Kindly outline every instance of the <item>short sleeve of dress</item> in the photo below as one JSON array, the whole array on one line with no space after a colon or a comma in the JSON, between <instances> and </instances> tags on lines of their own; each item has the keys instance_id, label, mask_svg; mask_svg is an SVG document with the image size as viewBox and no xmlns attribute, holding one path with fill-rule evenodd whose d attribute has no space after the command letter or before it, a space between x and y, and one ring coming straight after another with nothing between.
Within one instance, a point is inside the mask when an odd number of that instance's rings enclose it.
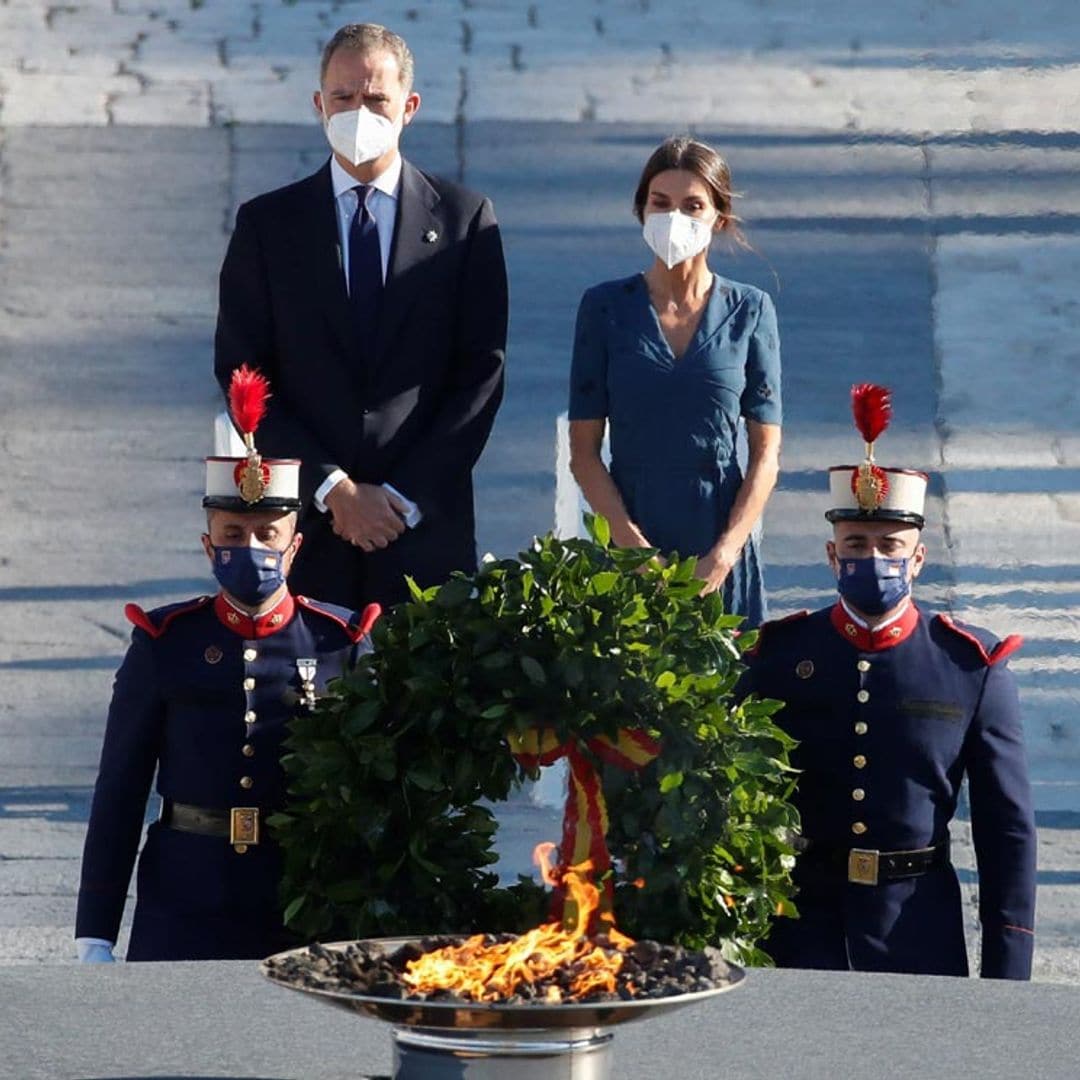
<instances>
[{"instance_id":1,"label":"short sleeve of dress","mask_svg":"<svg viewBox=\"0 0 1080 1080\"><path fill-rule=\"evenodd\" d=\"M594 288L585 292L579 307L576 323L571 367L569 401L569 420L605 419L608 415L606 336L604 332L603 305Z\"/></svg>"},{"instance_id":2,"label":"short sleeve of dress","mask_svg":"<svg viewBox=\"0 0 1080 1080\"><path fill-rule=\"evenodd\" d=\"M761 295L758 319L749 341L746 366L746 383L740 404L741 415L746 419L762 423L779 425L782 419L781 396L781 374L779 336L775 311L771 298L764 291Z\"/></svg>"}]
</instances>

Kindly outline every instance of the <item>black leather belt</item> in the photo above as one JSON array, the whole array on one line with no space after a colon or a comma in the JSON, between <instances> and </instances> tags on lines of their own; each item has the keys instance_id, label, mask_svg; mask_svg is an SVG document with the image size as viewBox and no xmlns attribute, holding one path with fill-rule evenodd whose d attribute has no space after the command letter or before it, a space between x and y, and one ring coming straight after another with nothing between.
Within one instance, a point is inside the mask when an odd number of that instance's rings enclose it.
<instances>
[{"instance_id":1,"label":"black leather belt","mask_svg":"<svg viewBox=\"0 0 1080 1080\"><path fill-rule=\"evenodd\" d=\"M259 843L260 810L253 807L235 807L227 809L204 808L163 798L159 820L163 826L179 831L222 838L239 847Z\"/></svg>"},{"instance_id":2,"label":"black leather belt","mask_svg":"<svg viewBox=\"0 0 1080 1080\"><path fill-rule=\"evenodd\" d=\"M885 852L874 849L826 847L804 839L800 861L805 865L828 871L844 874L852 884L875 885L882 881L895 880L920 876L936 867L949 864L949 840L927 848Z\"/></svg>"}]
</instances>

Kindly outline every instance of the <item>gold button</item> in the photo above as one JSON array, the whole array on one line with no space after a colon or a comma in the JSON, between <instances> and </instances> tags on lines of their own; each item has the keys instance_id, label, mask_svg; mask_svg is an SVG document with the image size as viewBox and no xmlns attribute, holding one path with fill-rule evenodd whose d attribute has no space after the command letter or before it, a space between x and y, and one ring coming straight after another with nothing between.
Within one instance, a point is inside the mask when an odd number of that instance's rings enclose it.
<instances>
[{"instance_id":1,"label":"gold button","mask_svg":"<svg viewBox=\"0 0 1080 1080\"><path fill-rule=\"evenodd\" d=\"M257 658L257 651L253 648L248 648L244 650L243 659L248 662L253 661Z\"/></svg>"},{"instance_id":2,"label":"gold button","mask_svg":"<svg viewBox=\"0 0 1080 1080\"><path fill-rule=\"evenodd\" d=\"M860 721L855 723L854 728L855 733L859 735L865 734L868 730L868 726L866 722Z\"/></svg>"},{"instance_id":3,"label":"gold button","mask_svg":"<svg viewBox=\"0 0 1080 1080\"><path fill-rule=\"evenodd\" d=\"M247 724L253 724L256 720L256 712L252 710L247 710L244 715L244 722Z\"/></svg>"},{"instance_id":4,"label":"gold button","mask_svg":"<svg viewBox=\"0 0 1080 1080\"><path fill-rule=\"evenodd\" d=\"M859 660L857 664L857 670L860 672L868 672L871 666L870 662L866 660Z\"/></svg>"},{"instance_id":5,"label":"gold button","mask_svg":"<svg viewBox=\"0 0 1080 1080\"><path fill-rule=\"evenodd\" d=\"M861 769L865 767L867 763L867 760L865 756L860 754L855 756L853 759L853 763L856 768Z\"/></svg>"},{"instance_id":6,"label":"gold button","mask_svg":"<svg viewBox=\"0 0 1080 1080\"><path fill-rule=\"evenodd\" d=\"M864 690L859 690L856 696L858 702L862 703L866 703L869 699L870 696L868 691Z\"/></svg>"},{"instance_id":7,"label":"gold button","mask_svg":"<svg viewBox=\"0 0 1080 1080\"><path fill-rule=\"evenodd\" d=\"M247 743L242 746L242 754L247 757L251 757L254 756L255 750L253 744Z\"/></svg>"},{"instance_id":8,"label":"gold button","mask_svg":"<svg viewBox=\"0 0 1080 1080\"><path fill-rule=\"evenodd\" d=\"M243 680L243 689L246 691L252 691L255 687L255 679L252 677L248 677Z\"/></svg>"},{"instance_id":9,"label":"gold button","mask_svg":"<svg viewBox=\"0 0 1080 1080\"><path fill-rule=\"evenodd\" d=\"M243 843L233 844L236 853L241 854L246 853L248 849L248 845Z\"/></svg>"},{"instance_id":10,"label":"gold button","mask_svg":"<svg viewBox=\"0 0 1080 1080\"><path fill-rule=\"evenodd\" d=\"M254 780L249 776L245 776L240 779L240 786L245 789L249 789L253 786Z\"/></svg>"},{"instance_id":11,"label":"gold button","mask_svg":"<svg viewBox=\"0 0 1080 1080\"><path fill-rule=\"evenodd\" d=\"M852 798L856 801L861 801L865 799L865 792L862 788L857 788L852 791Z\"/></svg>"},{"instance_id":12,"label":"gold button","mask_svg":"<svg viewBox=\"0 0 1080 1080\"><path fill-rule=\"evenodd\" d=\"M851 831L858 836L864 834L867 830L866 824L860 821L855 821L851 827Z\"/></svg>"}]
</instances>

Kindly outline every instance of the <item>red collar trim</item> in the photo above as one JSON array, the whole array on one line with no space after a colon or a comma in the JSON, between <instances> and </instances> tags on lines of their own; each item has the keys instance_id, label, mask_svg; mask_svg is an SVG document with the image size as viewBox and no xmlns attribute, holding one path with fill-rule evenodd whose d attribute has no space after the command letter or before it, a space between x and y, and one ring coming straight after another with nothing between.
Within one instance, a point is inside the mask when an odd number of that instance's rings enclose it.
<instances>
[{"instance_id":1,"label":"red collar trim","mask_svg":"<svg viewBox=\"0 0 1080 1080\"><path fill-rule=\"evenodd\" d=\"M219 592L214 600L214 610L217 617L224 626L239 636L249 639L256 639L268 637L284 629L292 620L296 608L292 593L286 592L283 598L273 609L255 616L248 615L238 610Z\"/></svg>"},{"instance_id":2,"label":"red collar trim","mask_svg":"<svg viewBox=\"0 0 1080 1080\"><path fill-rule=\"evenodd\" d=\"M854 647L862 651L880 651L894 647L907 639L913 632L919 621L919 612L915 604L910 602L902 614L888 625L879 629L872 630L860 625L849 616L838 600L830 612L830 620L835 630Z\"/></svg>"}]
</instances>

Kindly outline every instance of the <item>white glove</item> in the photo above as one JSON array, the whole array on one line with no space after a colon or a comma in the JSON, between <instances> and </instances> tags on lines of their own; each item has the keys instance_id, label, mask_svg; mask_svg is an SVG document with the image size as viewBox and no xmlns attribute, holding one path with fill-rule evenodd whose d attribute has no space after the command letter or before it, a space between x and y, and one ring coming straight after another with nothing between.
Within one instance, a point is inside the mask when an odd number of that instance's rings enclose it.
<instances>
[{"instance_id":1,"label":"white glove","mask_svg":"<svg viewBox=\"0 0 1080 1080\"><path fill-rule=\"evenodd\" d=\"M79 963L115 963L112 951L114 944L104 939L90 938L76 938L76 944Z\"/></svg>"}]
</instances>

